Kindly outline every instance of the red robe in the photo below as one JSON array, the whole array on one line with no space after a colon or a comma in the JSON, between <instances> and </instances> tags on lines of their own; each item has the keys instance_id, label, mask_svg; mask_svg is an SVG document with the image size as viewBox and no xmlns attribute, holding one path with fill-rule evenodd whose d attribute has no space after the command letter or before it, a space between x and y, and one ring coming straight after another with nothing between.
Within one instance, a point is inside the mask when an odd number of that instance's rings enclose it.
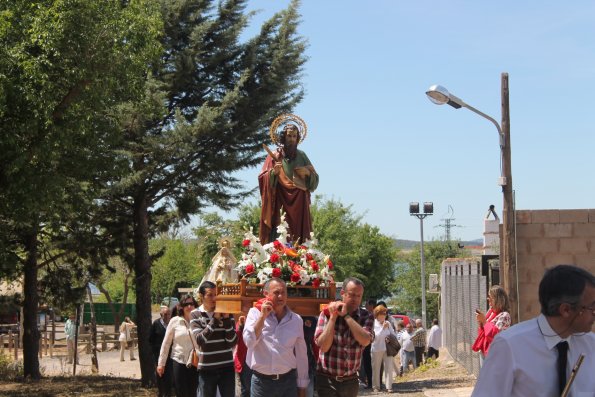
<instances>
[{"instance_id":1,"label":"red robe","mask_svg":"<svg viewBox=\"0 0 595 397\"><path fill-rule=\"evenodd\" d=\"M310 211L310 192L315 190L318 184L318 175L314 173L306 179L306 186L308 190L303 190L295 186L292 181L294 168L312 165L304 152L298 150L296 158L290 161L284 160L282 152L278 150L276 154L280 160L283 160L283 170L278 177L272 173L274 161L269 154L266 159L259 176L259 185L262 201L259 237L262 244L270 243L272 230L278 226L280 221L280 208L285 212L285 219L288 224L292 242L299 240L300 244L310 237L312 229Z\"/></svg>"}]
</instances>

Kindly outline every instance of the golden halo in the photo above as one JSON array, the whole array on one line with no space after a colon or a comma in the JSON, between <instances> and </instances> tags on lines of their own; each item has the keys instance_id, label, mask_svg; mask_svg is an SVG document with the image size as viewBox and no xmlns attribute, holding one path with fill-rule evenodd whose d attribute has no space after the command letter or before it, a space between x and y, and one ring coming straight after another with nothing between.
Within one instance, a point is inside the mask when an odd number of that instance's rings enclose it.
<instances>
[{"instance_id":1,"label":"golden halo","mask_svg":"<svg viewBox=\"0 0 595 397\"><path fill-rule=\"evenodd\" d=\"M223 248L226 247L230 249L233 247L233 240L231 237L227 236L222 236L218 241L219 248Z\"/></svg>"},{"instance_id":2,"label":"golden halo","mask_svg":"<svg viewBox=\"0 0 595 397\"><path fill-rule=\"evenodd\" d=\"M306 137L307 133L307 126L303 119L296 115L288 113L279 116L272 122L269 133L272 141L274 143L278 146L283 146L279 141L279 135L277 132L280 127L291 122L296 124L300 134L300 139L299 143L303 142Z\"/></svg>"}]
</instances>

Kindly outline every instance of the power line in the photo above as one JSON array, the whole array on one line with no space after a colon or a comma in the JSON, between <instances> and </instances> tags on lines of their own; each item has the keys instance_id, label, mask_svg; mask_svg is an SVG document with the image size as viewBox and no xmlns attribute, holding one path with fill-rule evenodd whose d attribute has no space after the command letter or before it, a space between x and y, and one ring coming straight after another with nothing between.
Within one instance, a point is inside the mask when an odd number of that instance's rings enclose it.
<instances>
[{"instance_id":1,"label":"power line","mask_svg":"<svg viewBox=\"0 0 595 397\"><path fill-rule=\"evenodd\" d=\"M451 241L451 229L454 227L462 227L461 225L457 225L452 222L456 219L454 217L453 219L454 212L454 208L450 205L448 205L448 210L447 217L440 220L445 222L434 227L440 227L444 228L445 232L445 241Z\"/></svg>"}]
</instances>

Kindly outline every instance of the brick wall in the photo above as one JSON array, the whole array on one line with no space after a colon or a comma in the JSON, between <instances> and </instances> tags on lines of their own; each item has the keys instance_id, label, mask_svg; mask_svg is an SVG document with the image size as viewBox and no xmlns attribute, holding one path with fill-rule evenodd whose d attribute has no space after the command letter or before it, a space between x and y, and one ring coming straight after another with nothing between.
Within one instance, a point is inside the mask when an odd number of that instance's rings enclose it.
<instances>
[{"instance_id":1,"label":"brick wall","mask_svg":"<svg viewBox=\"0 0 595 397\"><path fill-rule=\"evenodd\" d=\"M539 314L540 310L538 299L538 286L545 269L558 264L574 264L595 273L595 209L581 209L577 210L516 210L517 234L517 241L518 287L521 321L531 318Z\"/></svg>"}]
</instances>

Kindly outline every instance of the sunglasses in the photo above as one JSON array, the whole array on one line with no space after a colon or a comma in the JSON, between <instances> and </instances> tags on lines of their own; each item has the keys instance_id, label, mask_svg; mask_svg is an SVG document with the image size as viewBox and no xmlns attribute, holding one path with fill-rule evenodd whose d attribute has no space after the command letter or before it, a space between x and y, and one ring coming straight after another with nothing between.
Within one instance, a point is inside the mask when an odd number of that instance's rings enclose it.
<instances>
[{"instance_id":1,"label":"sunglasses","mask_svg":"<svg viewBox=\"0 0 595 397\"><path fill-rule=\"evenodd\" d=\"M195 302L190 301L189 302L185 302L181 305L184 307L189 306L197 306L193 303Z\"/></svg>"}]
</instances>

